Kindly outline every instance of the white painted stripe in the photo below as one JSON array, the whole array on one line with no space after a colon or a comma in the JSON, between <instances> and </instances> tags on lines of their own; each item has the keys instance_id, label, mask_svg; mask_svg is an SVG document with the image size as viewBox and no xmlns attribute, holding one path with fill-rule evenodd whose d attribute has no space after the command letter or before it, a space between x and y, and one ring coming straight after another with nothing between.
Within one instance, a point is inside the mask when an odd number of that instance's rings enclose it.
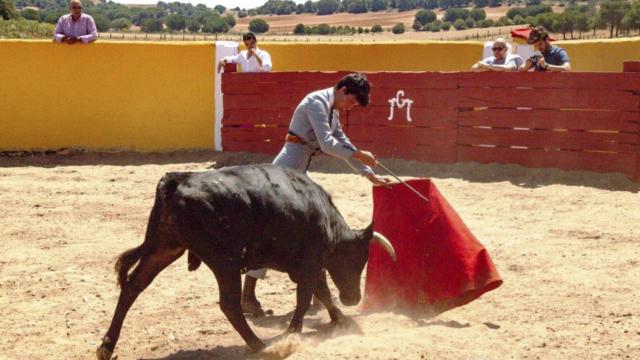
<instances>
[{"instance_id":1,"label":"white painted stripe","mask_svg":"<svg viewBox=\"0 0 640 360\"><path fill-rule=\"evenodd\" d=\"M212 65L216 68L215 81L215 114L214 137L214 145L216 151L222 151L222 139L221 135L222 119L224 113L223 102L223 95L221 89L221 74L217 74L217 65L223 57L228 56L236 55L238 52L239 43L231 41L216 41L215 54L215 64Z\"/></svg>"}]
</instances>

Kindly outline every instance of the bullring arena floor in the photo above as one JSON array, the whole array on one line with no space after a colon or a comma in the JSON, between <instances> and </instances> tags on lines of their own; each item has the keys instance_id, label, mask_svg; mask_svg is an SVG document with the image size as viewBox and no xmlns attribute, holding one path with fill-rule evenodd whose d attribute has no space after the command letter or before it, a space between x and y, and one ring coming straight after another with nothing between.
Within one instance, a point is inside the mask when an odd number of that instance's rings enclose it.
<instances>
[{"instance_id":1,"label":"bullring arena floor","mask_svg":"<svg viewBox=\"0 0 640 360\"><path fill-rule=\"evenodd\" d=\"M433 165L393 160L385 164L405 176L429 176L489 251L505 283L476 301L432 319L414 319L401 314L385 313L360 316L354 308L340 307L353 316L361 331L331 331L325 312L307 316L302 337L280 338L294 307L293 285L284 274L273 272L258 286L259 299L276 313L273 317L249 322L258 335L273 345L263 354L249 355L243 342L224 317L217 305L217 286L211 272L204 268L189 274L184 256L162 273L140 297L126 319L116 353L120 359L256 359L290 355L289 359L634 359L640 359L640 185L618 175L526 169L521 167L471 164ZM0 158L0 359L91 359L110 321L118 295L113 270L114 258L124 250L142 242L157 180L166 172L178 170L205 170L213 164L269 161L269 157L245 154L216 154L209 151L167 154L79 154ZM317 161L311 176L332 194L339 209L353 226L362 227L371 219L370 184L331 159Z\"/></svg>"}]
</instances>

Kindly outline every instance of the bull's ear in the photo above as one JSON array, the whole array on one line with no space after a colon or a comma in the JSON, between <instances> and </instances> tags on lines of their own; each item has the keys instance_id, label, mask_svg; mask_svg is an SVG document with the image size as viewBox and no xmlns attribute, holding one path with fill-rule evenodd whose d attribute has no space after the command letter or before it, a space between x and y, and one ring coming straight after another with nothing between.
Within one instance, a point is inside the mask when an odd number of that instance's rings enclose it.
<instances>
[{"instance_id":1,"label":"bull's ear","mask_svg":"<svg viewBox=\"0 0 640 360\"><path fill-rule=\"evenodd\" d=\"M369 242L372 239L374 231L374 224L372 221L369 226L366 227L368 228L363 229L361 234L360 237L361 241Z\"/></svg>"}]
</instances>

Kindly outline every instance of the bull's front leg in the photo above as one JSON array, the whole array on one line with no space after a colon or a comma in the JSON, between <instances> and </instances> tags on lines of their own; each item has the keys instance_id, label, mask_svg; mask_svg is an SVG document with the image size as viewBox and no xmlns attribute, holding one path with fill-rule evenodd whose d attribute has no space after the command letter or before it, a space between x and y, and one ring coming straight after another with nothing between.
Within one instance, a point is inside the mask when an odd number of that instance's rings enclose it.
<instances>
[{"instance_id":1,"label":"bull's front leg","mask_svg":"<svg viewBox=\"0 0 640 360\"><path fill-rule=\"evenodd\" d=\"M298 282L296 293L296 307L289 327L287 330L288 333L298 333L302 332L303 319L306 312L309 309L314 290L313 286L310 285L314 283L311 281L303 281Z\"/></svg>"},{"instance_id":2,"label":"bull's front leg","mask_svg":"<svg viewBox=\"0 0 640 360\"><path fill-rule=\"evenodd\" d=\"M220 308L234 328L241 336L253 351L260 351L266 346L255 334L248 325L241 308L241 279L240 266L236 262L223 259L210 259L206 258L202 260L213 270L218 282L220 297Z\"/></svg>"},{"instance_id":3,"label":"bull's front leg","mask_svg":"<svg viewBox=\"0 0 640 360\"><path fill-rule=\"evenodd\" d=\"M340 309L335 305L331 299L331 294L327 283L327 279L325 274L318 279L315 289L315 295L325 306L329 313L332 323L339 323L343 320L344 316Z\"/></svg>"}]
</instances>

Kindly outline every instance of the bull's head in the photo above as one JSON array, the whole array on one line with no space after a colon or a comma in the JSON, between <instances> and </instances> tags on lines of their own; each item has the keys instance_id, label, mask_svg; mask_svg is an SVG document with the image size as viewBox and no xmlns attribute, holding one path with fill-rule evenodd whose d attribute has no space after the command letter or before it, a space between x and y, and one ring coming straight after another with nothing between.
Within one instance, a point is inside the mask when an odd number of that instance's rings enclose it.
<instances>
[{"instance_id":1,"label":"bull's head","mask_svg":"<svg viewBox=\"0 0 640 360\"><path fill-rule=\"evenodd\" d=\"M395 262L396 256L394 248L388 239L382 235L373 231L373 223L364 230L359 232L354 240L346 241L340 241L337 245L333 254L329 258L326 264L327 269L329 273L340 293L340 299L343 304L349 306L358 304L361 298L360 286L361 274L368 259L369 251L369 243L375 243L380 244Z\"/></svg>"}]
</instances>

